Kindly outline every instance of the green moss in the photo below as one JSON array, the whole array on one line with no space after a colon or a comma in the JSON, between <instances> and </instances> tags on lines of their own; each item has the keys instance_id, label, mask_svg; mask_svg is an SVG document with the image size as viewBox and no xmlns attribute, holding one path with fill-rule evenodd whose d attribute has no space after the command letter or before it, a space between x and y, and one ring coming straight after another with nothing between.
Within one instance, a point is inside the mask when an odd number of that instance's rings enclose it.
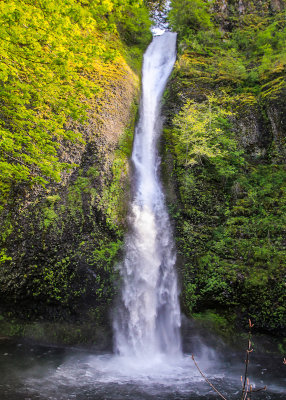
<instances>
[{"instance_id":1,"label":"green moss","mask_svg":"<svg viewBox=\"0 0 286 400\"><path fill-rule=\"evenodd\" d=\"M286 339L283 340L283 341L278 344L278 349L283 357L286 353Z\"/></svg>"},{"instance_id":2,"label":"green moss","mask_svg":"<svg viewBox=\"0 0 286 400\"><path fill-rule=\"evenodd\" d=\"M169 208L175 223L175 233L180 263L179 267L182 278L182 303L185 312L189 315L207 310L218 310L219 315L232 309L240 320L251 318L259 329L281 332L286 325L285 300L285 245L284 241L286 224L285 169L283 165L285 157L285 124L283 120L285 52L285 25L284 12L270 13L268 7L262 11L260 4L246 4L247 12L240 15L236 8L227 2L228 12L223 16L214 12L211 17L207 5L197 10L192 7L193 2L181 2L174 0L170 21L179 31L179 55L165 99L165 109L168 125L164 133L164 140L172 158L165 180L169 195ZM276 127L268 116L277 113ZM211 18L206 25L201 25L205 19L204 14ZM171 158L164 152L165 164Z\"/></svg>"},{"instance_id":3,"label":"green moss","mask_svg":"<svg viewBox=\"0 0 286 400\"><path fill-rule=\"evenodd\" d=\"M229 337L234 333L234 329L235 316L232 314L228 314L220 312L213 310L206 310L201 313L193 313L192 316L195 320L199 321L202 325L206 327L211 328L217 333L218 333L222 336Z\"/></svg>"},{"instance_id":4,"label":"green moss","mask_svg":"<svg viewBox=\"0 0 286 400\"><path fill-rule=\"evenodd\" d=\"M112 180L105 183L99 203L99 208L105 212L107 224L110 228L122 235L125 228L125 219L127 210L129 191L129 160L132 152L133 136L137 117L138 105L134 100L131 109L129 125L125 130L122 135L119 142L118 147L115 152L112 167Z\"/></svg>"},{"instance_id":5,"label":"green moss","mask_svg":"<svg viewBox=\"0 0 286 400\"><path fill-rule=\"evenodd\" d=\"M1 249L0 254L0 266L3 262L4 263L8 261L11 261L12 259L12 257L8 256L6 252L7 252L7 249L3 248L5 249Z\"/></svg>"},{"instance_id":6,"label":"green moss","mask_svg":"<svg viewBox=\"0 0 286 400\"><path fill-rule=\"evenodd\" d=\"M47 322L29 322L18 319L9 320L6 318L0 319L0 325L1 335L7 337L17 338L21 337L36 342L51 344L64 345L96 345L103 348L110 345L110 335L109 328L103 327L98 323L96 316L91 313L88 320L79 324L75 323L55 322L51 323Z\"/></svg>"},{"instance_id":7,"label":"green moss","mask_svg":"<svg viewBox=\"0 0 286 400\"><path fill-rule=\"evenodd\" d=\"M60 198L59 194L57 194L55 195L47 196L46 199L48 203L53 204L59 201L60 199Z\"/></svg>"},{"instance_id":8,"label":"green moss","mask_svg":"<svg viewBox=\"0 0 286 400\"><path fill-rule=\"evenodd\" d=\"M143 0L135 2L124 1L120 3L110 0L97 6L91 2L80 3L74 0L62 4L53 0L39 7L38 2L20 1L14 0L0 2L0 56L5 58L6 62L1 66L0 77L3 84L0 89L3 106L1 115L0 194L1 208L9 199L9 192L14 190L15 185L23 186L28 190L37 186L47 187L51 183L60 183L64 171L68 173L77 166L68 158L61 160L62 151L58 151L61 146L79 147L85 144L81 129L71 129L76 125L69 122L74 121L81 125L88 119L89 99L99 100L100 94L106 90L106 82L112 81L111 70L119 70L118 63L122 62L126 52L125 47L132 46L135 54L142 54L151 36L149 13ZM93 79L97 66L103 79ZM26 28L26 21L30 21L28 40Z\"/></svg>"},{"instance_id":9,"label":"green moss","mask_svg":"<svg viewBox=\"0 0 286 400\"><path fill-rule=\"evenodd\" d=\"M136 74L140 76L141 74L141 70L143 57L143 53L142 49L141 49L136 46L132 46L128 48L126 52L126 60L130 67L134 70Z\"/></svg>"},{"instance_id":10,"label":"green moss","mask_svg":"<svg viewBox=\"0 0 286 400\"><path fill-rule=\"evenodd\" d=\"M258 326L271 330L285 324L286 317L285 308L285 248L283 241L285 234L285 175L283 167L260 167L253 169L251 174L242 177L233 183L233 187L239 187L239 196L233 194L233 190L204 181L206 177L195 172L186 180L186 171L182 176L182 184L180 195L183 207L181 212L177 210L173 215L177 222L176 235L179 254L185 259L182 270L183 278L183 303L187 313L207 307L235 307L239 313L243 308Z\"/></svg>"},{"instance_id":11,"label":"green moss","mask_svg":"<svg viewBox=\"0 0 286 400\"><path fill-rule=\"evenodd\" d=\"M11 140L5 141L5 169L12 159L17 162L0 183L0 188L4 193L0 200L6 207L1 210L1 230L0 271L1 303L11 318L16 314L32 320L40 316L50 320L66 320L77 318L82 321L94 317L93 322L99 325L108 325L108 308L115 295L117 274L113 269L120 256L128 201L129 165L138 106L137 80L125 61L140 75L143 52L151 38L148 11L142 0L136 3L124 2L117 8L112 0L96 9L76 4L76 9L80 11L83 24L77 33L78 43L92 39L81 56L85 57L86 51L93 54L88 63L77 60L81 65L85 65L85 72L68 59L73 54L69 50L65 66L51 66L55 74L52 84L52 93L44 89L44 98L32 101L30 95L33 90L33 72L39 72L34 63L28 65L24 82L26 99L15 114L11 103L11 115L16 121L12 130L7 126L7 134L18 131L12 138L20 145L14 146ZM109 132L104 133L104 106L108 112L110 102L123 101L114 95L125 87L126 79L129 80L125 95L134 102L130 107L130 120L116 145L109 137ZM33 117L29 130L25 125L29 119L22 118L18 127L18 111L26 113ZM22 16L33 9L33 5L23 2ZM63 25L56 22L57 27L49 33L56 38ZM57 21L61 20L63 8L54 10ZM50 54L38 47L40 57L49 58ZM49 181L33 180L39 175ZM48 27L50 23L49 16L43 16ZM79 328L77 340L84 340ZM39 337L43 334L40 328L34 335ZM28 49L24 46L16 52L24 52ZM65 78L80 75L82 79ZM68 340L68 331L62 335ZM72 164L75 158L80 165ZM41 169L46 162L46 172ZM64 54L69 49L63 47ZM76 131L68 130L68 125ZM35 32L31 32L32 41ZM71 23L68 17L65 22ZM33 179L28 180L30 173ZM86 142L81 138L84 134ZM48 140L40 140L42 136ZM25 163L29 167L26 172ZM133 76L136 82L131 82Z\"/></svg>"},{"instance_id":12,"label":"green moss","mask_svg":"<svg viewBox=\"0 0 286 400\"><path fill-rule=\"evenodd\" d=\"M53 208L45 208L43 212L44 219L43 224L44 228L48 228L50 225L54 223L58 216L57 215Z\"/></svg>"}]
</instances>

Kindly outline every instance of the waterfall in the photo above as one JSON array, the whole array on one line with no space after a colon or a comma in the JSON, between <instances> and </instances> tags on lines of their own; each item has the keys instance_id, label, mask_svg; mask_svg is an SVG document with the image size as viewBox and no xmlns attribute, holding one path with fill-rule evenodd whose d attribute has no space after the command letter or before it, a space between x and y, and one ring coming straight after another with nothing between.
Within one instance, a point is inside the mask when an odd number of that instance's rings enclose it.
<instances>
[{"instance_id":1,"label":"waterfall","mask_svg":"<svg viewBox=\"0 0 286 400\"><path fill-rule=\"evenodd\" d=\"M159 179L158 171L160 162L157 150L157 143L162 127L160 112L161 99L169 76L172 70L176 57L176 33L166 32L160 36L155 36L145 53L143 63L142 94L139 121L136 128L133 148L132 159L134 167L134 197L131 205L129 218L130 228L125 240L125 253L124 260L119 267L122 280L121 297L114 318L115 348L118 355L149 359L162 355L177 356L181 354L180 328L180 311L178 297L178 289L176 273L174 268L176 257L172 236L172 231L166 207L162 186Z\"/></svg>"}]
</instances>

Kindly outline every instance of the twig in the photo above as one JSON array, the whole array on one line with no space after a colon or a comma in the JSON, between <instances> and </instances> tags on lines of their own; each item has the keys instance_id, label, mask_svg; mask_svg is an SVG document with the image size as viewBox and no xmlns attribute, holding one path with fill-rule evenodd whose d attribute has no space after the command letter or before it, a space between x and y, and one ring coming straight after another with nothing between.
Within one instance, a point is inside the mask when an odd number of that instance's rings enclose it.
<instances>
[{"instance_id":1,"label":"twig","mask_svg":"<svg viewBox=\"0 0 286 400\"><path fill-rule=\"evenodd\" d=\"M267 389L267 386L265 386L262 388L252 390L253 394L255 392L256 393Z\"/></svg>"},{"instance_id":2,"label":"twig","mask_svg":"<svg viewBox=\"0 0 286 400\"><path fill-rule=\"evenodd\" d=\"M246 351L246 356L245 365L246 363L245 370L244 381L243 383L241 400L245 400L247 395L249 386L248 381L248 372L249 358L249 354L254 350L252 349L251 348L251 330L254 325L252 324L250 318L249 320L249 330L248 343L248 347ZM247 384L247 388L246 386Z\"/></svg>"},{"instance_id":3,"label":"twig","mask_svg":"<svg viewBox=\"0 0 286 400\"><path fill-rule=\"evenodd\" d=\"M247 377L247 380L245 394L243 398L243 400L246 400L249 389L249 380Z\"/></svg>"},{"instance_id":4,"label":"twig","mask_svg":"<svg viewBox=\"0 0 286 400\"><path fill-rule=\"evenodd\" d=\"M212 388L222 399L227 400L214 386L207 378L204 374L200 369L198 365L195 360L194 355L192 355L192 360L193 360L196 367L197 368L201 375L205 380Z\"/></svg>"},{"instance_id":5,"label":"twig","mask_svg":"<svg viewBox=\"0 0 286 400\"><path fill-rule=\"evenodd\" d=\"M250 394L249 400L252 400L253 387L254 386L250 385L250 392L249 390Z\"/></svg>"}]
</instances>

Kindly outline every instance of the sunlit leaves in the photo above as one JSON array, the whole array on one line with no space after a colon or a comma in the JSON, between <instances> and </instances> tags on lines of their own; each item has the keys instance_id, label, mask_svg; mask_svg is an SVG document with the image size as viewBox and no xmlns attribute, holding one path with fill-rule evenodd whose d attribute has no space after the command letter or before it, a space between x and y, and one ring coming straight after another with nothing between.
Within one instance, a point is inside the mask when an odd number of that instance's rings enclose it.
<instances>
[{"instance_id":1,"label":"sunlit leaves","mask_svg":"<svg viewBox=\"0 0 286 400\"><path fill-rule=\"evenodd\" d=\"M138 26L142 25L144 33L149 26L147 9L143 7L143 1L135 2L131 0L86 0L79 2L75 0L58 1L54 0L6 0L0 2L0 136L1 185L7 191L12 182L27 181L31 184L36 182L43 185L52 180L60 181L62 170L74 167L60 161L59 146L71 141L76 142L82 141L81 134L68 129L71 120L78 120L82 123L86 118L87 98L96 96L102 89L102 82L93 78L96 63L114 63L123 47L119 42L117 25L123 32L126 28L129 35L139 36ZM124 21L133 16L137 18L132 24Z\"/></svg>"},{"instance_id":2,"label":"sunlit leaves","mask_svg":"<svg viewBox=\"0 0 286 400\"><path fill-rule=\"evenodd\" d=\"M240 157L240 153L237 148L237 144L231 131L231 127L229 119L232 113L217 104L217 99L213 97L209 97L207 102L198 103L188 100L182 109L173 120L174 127L173 131L174 141L174 146L177 156L179 162L186 166L191 166L202 163L204 159L212 160L219 173L226 176L230 176L236 172L235 166L230 164L230 159L233 163L233 156L238 161Z\"/></svg>"}]
</instances>

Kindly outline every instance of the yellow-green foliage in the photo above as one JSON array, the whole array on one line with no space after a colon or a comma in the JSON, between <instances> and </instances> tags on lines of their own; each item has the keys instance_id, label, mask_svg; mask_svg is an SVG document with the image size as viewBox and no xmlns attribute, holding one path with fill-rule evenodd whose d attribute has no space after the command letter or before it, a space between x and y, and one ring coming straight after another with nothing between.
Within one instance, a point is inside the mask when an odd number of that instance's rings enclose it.
<instances>
[{"instance_id":1,"label":"yellow-green foliage","mask_svg":"<svg viewBox=\"0 0 286 400\"><path fill-rule=\"evenodd\" d=\"M103 82L92 77L97 65L101 65L105 76L108 76L109 66L116 63L123 49L119 39L119 35L136 43L146 43L146 33L150 25L147 11L142 1L122 0L86 0L79 2L75 0L58 1L54 0L7 0L0 2L0 91L1 104L0 125L0 188L4 196L10 190L11 184L22 182L45 185L51 180L60 181L62 170L68 170L74 167L74 163L62 162L59 155L61 146L68 142L78 142L83 141L81 134L67 128L71 119L83 122L86 117L87 103L85 99L97 96L104 88Z\"/></svg>"},{"instance_id":2,"label":"yellow-green foliage","mask_svg":"<svg viewBox=\"0 0 286 400\"><path fill-rule=\"evenodd\" d=\"M178 32L178 45L179 53L169 91L169 109L174 110L166 139L168 146L173 152L173 176L176 181L178 199L170 206L176 223L176 235L178 251L183 260L182 266L183 304L187 313L210 309L223 310L236 310L236 315L247 315L254 319L256 326L267 330L284 329L286 322L285 293L285 178L285 123L283 116L286 83L285 74L285 44L286 36L285 9L274 13L269 1L244 2L245 13L238 11L238 1L226 1L226 12L217 12L223 2L213 1L210 7L205 4L196 15L193 9L198 2L173 0L173 11L170 17L171 24ZM211 21L206 25L201 24L202 20ZM193 20L188 19L188 15L192 15Z\"/></svg>"},{"instance_id":3,"label":"yellow-green foliage","mask_svg":"<svg viewBox=\"0 0 286 400\"><path fill-rule=\"evenodd\" d=\"M237 158L240 154L237 148L237 143L231 130L229 118L232 114L231 112L218 105L218 99L210 96L206 102L198 103L188 100L181 110L173 120L174 130L173 128L174 146L178 161L185 166L192 166L196 164L201 164L204 159L211 160L215 167L217 167L220 173L225 176L230 175L235 172L235 168L231 165L230 160L234 154Z\"/></svg>"},{"instance_id":4,"label":"yellow-green foliage","mask_svg":"<svg viewBox=\"0 0 286 400\"><path fill-rule=\"evenodd\" d=\"M173 10L170 14L170 22L174 29L178 31L180 42L179 51L190 59L184 60L184 64L189 63L192 69L188 69L188 74L192 73L194 79L207 80L212 84L220 82L226 86L230 85L237 88L237 91L261 93L264 98L276 98L286 86L285 74L286 56L286 34L285 11L269 14L267 1L264 9L249 6L245 14L239 15L236 7L228 3L229 20L231 20L231 30L218 29L220 20L216 14L211 12L212 7L215 7L216 1L212 2L213 6L208 2L203 0L195 1L182 1L172 0ZM197 8L197 3L202 3L201 7ZM196 60L200 60L199 65Z\"/></svg>"},{"instance_id":5,"label":"yellow-green foliage","mask_svg":"<svg viewBox=\"0 0 286 400\"><path fill-rule=\"evenodd\" d=\"M0 233L1 242L5 243L6 239L12 234L13 230L13 226L11 222L9 216L4 223L2 225ZM0 265L3 263L7 262L5 261L10 261L13 259L7 254L7 250L5 245L4 247L1 248L0 253Z\"/></svg>"},{"instance_id":6,"label":"yellow-green foliage","mask_svg":"<svg viewBox=\"0 0 286 400\"><path fill-rule=\"evenodd\" d=\"M106 221L111 229L121 230L123 226L123 219L126 214L126 209L128 202L128 183L126 179L129 175L129 158L131 154L133 138L133 129L127 128L120 141L119 147L115 152L112 167L112 181L108 184L105 185L99 204L99 208L104 210L106 217ZM133 124L136 123L134 119Z\"/></svg>"},{"instance_id":7,"label":"yellow-green foliage","mask_svg":"<svg viewBox=\"0 0 286 400\"><path fill-rule=\"evenodd\" d=\"M144 49L151 37L149 15L143 0L34 0L0 1L0 199L2 233L2 249L0 253L1 272L0 276L1 298L8 308L17 303L19 307L12 307L11 314L19 310L25 298L25 313L29 313L29 317L45 315L49 318L71 315L82 315L93 309L98 324L103 318L115 292L113 281L116 277L113 267L120 251L125 197L127 193L128 158L131 150L136 104L139 88L139 78L130 66L138 72Z\"/></svg>"},{"instance_id":8,"label":"yellow-green foliage","mask_svg":"<svg viewBox=\"0 0 286 400\"><path fill-rule=\"evenodd\" d=\"M11 261L12 259L9 255L8 257L6 253L7 249L1 249L0 254L0 264L5 262L7 261Z\"/></svg>"}]
</instances>

